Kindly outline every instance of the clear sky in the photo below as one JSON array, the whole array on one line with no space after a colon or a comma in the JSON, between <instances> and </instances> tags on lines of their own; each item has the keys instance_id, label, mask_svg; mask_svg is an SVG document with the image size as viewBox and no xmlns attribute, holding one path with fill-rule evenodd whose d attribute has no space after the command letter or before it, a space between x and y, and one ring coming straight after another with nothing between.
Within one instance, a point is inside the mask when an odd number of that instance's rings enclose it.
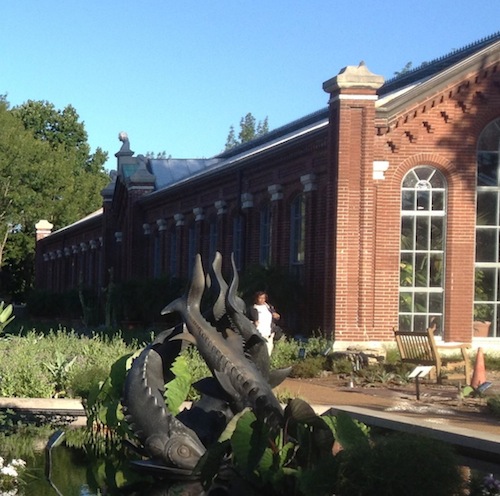
<instances>
[{"instance_id":1,"label":"clear sky","mask_svg":"<svg viewBox=\"0 0 500 496\"><path fill-rule=\"evenodd\" d=\"M72 104L84 122L93 151L98 146L110 154L106 168L115 168L114 154L119 150L118 132L126 131L135 154L164 152L177 158L210 157L222 151L231 125L238 131L240 118L250 111L258 121L268 117L270 129L275 128L327 106L327 96L322 89L322 83L334 76L346 65L357 65L362 59L371 71L390 79L411 60L414 67L500 31L500 0L433 0L376 2L372 0L86 0L4 0L0 12L0 94L5 93L12 106L30 100L47 100L60 109Z\"/></svg>"}]
</instances>

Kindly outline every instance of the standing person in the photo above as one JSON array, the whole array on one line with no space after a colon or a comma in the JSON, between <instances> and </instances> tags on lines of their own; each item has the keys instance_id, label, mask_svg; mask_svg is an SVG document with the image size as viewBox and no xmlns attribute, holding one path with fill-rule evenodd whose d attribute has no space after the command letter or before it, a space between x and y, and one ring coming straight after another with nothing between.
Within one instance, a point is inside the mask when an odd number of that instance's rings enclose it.
<instances>
[{"instance_id":1,"label":"standing person","mask_svg":"<svg viewBox=\"0 0 500 496\"><path fill-rule=\"evenodd\" d=\"M268 352L270 356L273 349L274 342L273 321L280 319L280 315L275 310L267 301L267 293L263 291L257 291L254 296L254 303L250 310L250 317L260 334L266 339Z\"/></svg>"}]
</instances>

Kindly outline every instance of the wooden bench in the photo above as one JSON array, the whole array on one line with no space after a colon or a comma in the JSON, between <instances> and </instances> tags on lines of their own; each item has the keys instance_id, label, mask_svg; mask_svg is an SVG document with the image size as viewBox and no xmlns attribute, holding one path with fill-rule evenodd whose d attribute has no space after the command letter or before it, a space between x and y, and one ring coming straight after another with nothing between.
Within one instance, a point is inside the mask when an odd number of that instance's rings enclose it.
<instances>
[{"instance_id":1,"label":"wooden bench","mask_svg":"<svg viewBox=\"0 0 500 496\"><path fill-rule=\"evenodd\" d=\"M398 347L402 362L412 364L416 366L434 366L433 371L438 383L441 383L443 378L455 381L460 380L469 386L471 379L471 367L468 352L469 344L462 343L458 344L436 344L433 329L431 328L424 332L399 331L394 330L395 339ZM450 353L442 354L440 352L445 350ZM455 356L459 354L459 359Z\"/></svg>"}]
</instances>

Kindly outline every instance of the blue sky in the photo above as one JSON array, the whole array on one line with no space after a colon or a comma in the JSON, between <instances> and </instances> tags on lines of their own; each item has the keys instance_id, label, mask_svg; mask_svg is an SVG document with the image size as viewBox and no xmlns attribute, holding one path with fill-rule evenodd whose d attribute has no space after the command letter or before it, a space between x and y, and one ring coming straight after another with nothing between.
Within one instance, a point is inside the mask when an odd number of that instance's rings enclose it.
<instances>
[{"instance_id":1,"label":"blue sky","mask_svg":"<svg viewBox=\"0 0 500 496\"><path fill-rule=\"evenodd\" d=\"M326 106L327 96L321 85L347 65L357 65L362 59L371 71L389 79L410 61L416 66L492 34L500 30L500 1L430 0L409 1L281 0L121 0L7 0L2 3L0 37L0 94L5 93L12 106L29 100L47 100L60 109L72 104L84 122L92 148L100 147L110 154L106 168L115 168L114 154L120 147L118 132L126 131L135 154L164 152L178 158L210 157L223 150L230 125L238 129L240 118L251 111L258 121L268 117L271 130Z\"/></svg>"}]
</instances>

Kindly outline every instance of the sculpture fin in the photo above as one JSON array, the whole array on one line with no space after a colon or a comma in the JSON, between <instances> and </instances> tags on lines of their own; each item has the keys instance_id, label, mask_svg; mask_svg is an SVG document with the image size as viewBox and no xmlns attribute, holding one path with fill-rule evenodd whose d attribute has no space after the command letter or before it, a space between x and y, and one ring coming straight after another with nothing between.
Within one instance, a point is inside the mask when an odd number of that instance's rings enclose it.
<instances>
[{"instance_id":1,"label":"sculpture fin","mask_svg":"<svg viewBox=\"0 0 500 496\"><path fill-rule=\"evenodd\" d=\"M190 333L186 331L183 331L183 332L174 336L170 339L171 341L178 340L183 340L195 345L197 345L197 342L195 337Z\"/></svg>"},{"instance_id":2,"label":"sculpture fin","mask_svg":"<svg viewBox=\"0 0 500 496\"><path fill-rule=\"evenodd\" d=\"M268 382L272 389L273 388L274 388L280 384L288 377L292 370L292 369L291 365L290 367L279 369L275 369L270 371L269 373Z\"/></svg>"}]
</instances>

